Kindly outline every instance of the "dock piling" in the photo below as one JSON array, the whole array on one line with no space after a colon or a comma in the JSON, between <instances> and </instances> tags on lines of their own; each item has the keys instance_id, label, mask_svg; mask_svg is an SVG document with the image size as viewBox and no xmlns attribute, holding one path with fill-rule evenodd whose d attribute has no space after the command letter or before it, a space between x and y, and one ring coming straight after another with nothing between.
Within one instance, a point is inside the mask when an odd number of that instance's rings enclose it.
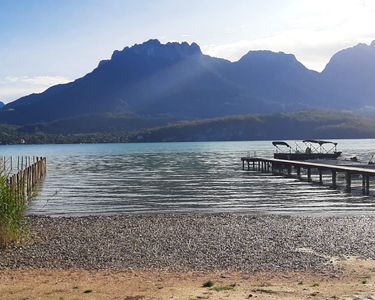
<instances>
[{"instance_id":1,"label":"dock piling","mask_svg":"<svg viewBox=\"0 0 375 300\"><path fill-rule=\"evenodd\" d=\"M346 190L347 192L351 192L351 174L350 172L346 172Z\"/></svg>"},{"instance_id":2,"label":"dock piling","mask_svg":"<svg viewBox=\"0 0 375 300\"><path fill-rule=\"evenodd\" d=\"M318 169L319 175L319 184L323 185L323 176L322 171L323 173L322 169Z\"/></svg>"},{"instance_id":3,"label":"dock piling","mask_svg":"<svg viewBox=\"0 0 375 300\"><path fill-rule=\"evenodd\" d=\"M366 195L366 175L363 174L362 177L362 194L365 195Z\"/></svg>"},{"instance_id":4,"label":"dock piling","mask_svg":"<svg viewBox=\"0 0 375 300\"><path fill-rule=\"evenodd\" d=\"M334 170L332 170L332 186L333 188L337 188L337 172Z\"/></svg>"},{"instance_id":5,"label":"dock piling","mask_svg":"<svg viewBox=\"0 0 375 300\"><path fill-rule=\"evenodd\" d=\"M311 168L309 168L311 167L307 168L307 181L310 182L312 181L311 176Z\"/></svg>"},{"instance_id":6,"label":"dock piling","mask_svg":"<svg viewBox=\"0 0 375 300\"><path fill-rule=\"evenodd\" d=\"M292 172L292 166L288 166L287 170L288 174L288 176L291 176Z\"/></svg>"}]
</instances>

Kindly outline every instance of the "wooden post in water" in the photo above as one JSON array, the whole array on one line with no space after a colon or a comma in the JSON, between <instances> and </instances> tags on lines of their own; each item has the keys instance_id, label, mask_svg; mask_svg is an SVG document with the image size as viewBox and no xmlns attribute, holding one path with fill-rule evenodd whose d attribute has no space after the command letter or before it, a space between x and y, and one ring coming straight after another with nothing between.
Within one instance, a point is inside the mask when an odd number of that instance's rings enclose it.
<instances>
[{"instance_id":1,"label":"wooden post in water","mask_svg":"<svg viewBox=\"0 0 375 300\"><path fill-rule=\"evenodd\" d=\"M274 164L275 168L275 174L280 174L281 173L280 170L280 164L278 163L274 163L275 165Z\"/></svg>"},{"instance_id":2,"label":"wooden post in water","mask_svg":"<svg viewBox=\"0 0 375 300\"><path fill-rule=\"evenodd\" d=\"M301 167L299 166L297 166L297 177L300 178L301 176Z\"/></svg>"},{"instance_id":3,"label":"wooden post in water","mask_svg":"<svg viewBox=\"0 0 375 300\"><path fill-rule=\"evenodd\" d=\"M27 168L25 169L26 173L25 171L26 177L26 195L30 194L29 193L29 169Z\"/></svg>"},{"instance_id":4,"label":"wooden post in water","mask_svg":"<svg viewBox=\"0 0 375 300\"><path fill-rule=\"evenodd\" d=\"M332 170L332 186L333 188L337 188L337 172L334 170Z\"/></svg>"},{"instance_id":5,"label":"wooden post in water","mask_svg":"<svg viewBox=\"0 0 375 300\"><path fill-rule=\"evenodd\" d=\"M323 169L318 169L319 173L319 182L322 186L323 185L322 170Z\"/></svg>"},{"instance_id":6,"label":"wooden post in water","mask_svg":"<svg viewBox=\"0 0 375 300\"><path fill-rule=\"evenodd\" d=\"M312 181L311 176L311 168L307 168L307 181L310 182Z\"/></svg>"},{"instance_id":7,"label":"wooden post in water","mask_svg":"<svg viewBox=\"0 0 375 300\"><path fill-rule=\"evenodd\" d=\"M28 159L28 165L30 166L26 167L28 168L29 180L29 189L28 193L30 196L32 189L32 167L29 164L29 156Z\"/></svg>"},{"instance_id":8,"label":"wooden post in water","mask_svg":"<svg viewBox=\"0 0 375 300\"><path fill-rule=\"evenodd\" d=\"M346 172L346 191L349 192L351 191L351 174L350 172Z\"/></svg>"},{"instance_id":9,"label":"wooden post in water","mask_svg":"<svg viewBox=\"0 0 375 300\"><path fill-rule=\"evenodd\" d=\"M364 174L362 174L362 194L365 195L366 195L366 175Z\"/></svg>"}]
</instances>

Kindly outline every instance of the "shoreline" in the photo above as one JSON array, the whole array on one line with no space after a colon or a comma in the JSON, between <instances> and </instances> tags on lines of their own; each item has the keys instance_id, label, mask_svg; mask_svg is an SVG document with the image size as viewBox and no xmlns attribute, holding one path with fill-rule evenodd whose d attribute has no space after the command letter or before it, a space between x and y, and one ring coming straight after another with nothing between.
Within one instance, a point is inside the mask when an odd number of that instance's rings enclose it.
<instances>
[{"instance_id":1,"label":"shoreline","mask_svg":"<svg viewBox=\"0 0 375 300\"><path fill-rule=\"evenodd\" d=\"M44 213L26 212L25 218L50 218L54 219L56 218L67 219L111 217L142 217L163 216L173 215L177 216L182 215L210 216L231 215L235 215L253 217L275 217L308 218L329 218L360 217L375 217L374 211L350 210L330 210L323 212L321 208L314 210L299 210L293 211L289 210L281 211L267 211L245 210L241 211L237 210L218 210L213 212L209 210L199 210L195 211L183 210L180 211L176 210L168 210L162 211L158 210L152 211L117 212L103 213L79 213L75 214L67 213L50 213L48 212Z\"/></svg>"},{"instance_id":2,"label":"shoreline","mask_svg":"<svg viewBox=\"0 0 375 300\"><path fill-rule=\"evenodd\" d=\"M182 214L155 214L79 217L50 217L30 216L25 219L30 229L30 238L27 243L0 250L0 295L8 295L3 299L19 299L26 295L39 299L48 299L53 295L65 299L75 298L84 299L170 299L246 299L252 295L258 299L328 299L370 299L374 296L375 284L375 216L339 216L335 217L262 215L258 216L235 213L203 214L186 213ZM203 283L211 279L216 283L213 288L202 288Z\"/></svg>"}]
</instances>

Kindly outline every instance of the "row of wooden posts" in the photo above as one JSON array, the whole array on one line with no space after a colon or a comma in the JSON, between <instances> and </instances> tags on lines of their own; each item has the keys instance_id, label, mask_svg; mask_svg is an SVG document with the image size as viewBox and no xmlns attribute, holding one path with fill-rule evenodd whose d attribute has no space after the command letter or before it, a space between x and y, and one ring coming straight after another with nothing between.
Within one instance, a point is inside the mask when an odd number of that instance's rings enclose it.
<instances>
[{"instance_id":1,"label":"row of wooden posts","mask_svg":"<svg viewBox=\"0 0 375 300\"><path fill-rule=\"evenodd\" d=\"M44 177L46 173L47 167L47 161L45 157L19 157L15 161L20 169L15 172L11 173L8 178L8 183L12 190L13 191L21 196L29 197L32 193L35 187ZM8 159L8 165L14 163L12 160L10 163Z\"/></svg>"},{"instance_id":2,"label":"row of wooden posts","mask_svg":"<svg viewBox=\"0 0 375 300\"><path fill-rule=\"evenodd\" d=\"M4 156L0 158L0 173L5 174L13 174L25 169L35 163L39 160L43 158L42 157L32 156L18 156L14 157L12 156L8 157Z\"/></svg>"}]
</instances>

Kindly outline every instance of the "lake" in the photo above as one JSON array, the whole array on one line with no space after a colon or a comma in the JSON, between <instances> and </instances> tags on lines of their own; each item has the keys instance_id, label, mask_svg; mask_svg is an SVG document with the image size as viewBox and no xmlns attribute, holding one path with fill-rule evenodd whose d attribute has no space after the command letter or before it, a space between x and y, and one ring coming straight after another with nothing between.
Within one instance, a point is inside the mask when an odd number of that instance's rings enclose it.
<instances>
[{"instance_id":1,"label":"lake","mask_svg":"<svg viewBox=\"0 0 375 300\"><path fill-rule=\"evenodd\" d=\"M47 175L31 205L27 213L33 215L70 216L164 212L237 212L263 214L273 213L286 214L366 214L375 212L375 196L362 196L358 191L348 195L343 191L299 181L295 179L243 171L240 157L256 151L256 155L271 157L273 153L273 147L269 141L253 141L251 142L207 142L185 143L113 144L59 145L12 145L0 146L0 155L6 156L29 155L46 156L48 163ZM339 144L338 149L346 156L356 155L366 162L375 151L375 140L336 140ZM360 191L360 181L357 184Z\"/></svg>"}]
</instances>

